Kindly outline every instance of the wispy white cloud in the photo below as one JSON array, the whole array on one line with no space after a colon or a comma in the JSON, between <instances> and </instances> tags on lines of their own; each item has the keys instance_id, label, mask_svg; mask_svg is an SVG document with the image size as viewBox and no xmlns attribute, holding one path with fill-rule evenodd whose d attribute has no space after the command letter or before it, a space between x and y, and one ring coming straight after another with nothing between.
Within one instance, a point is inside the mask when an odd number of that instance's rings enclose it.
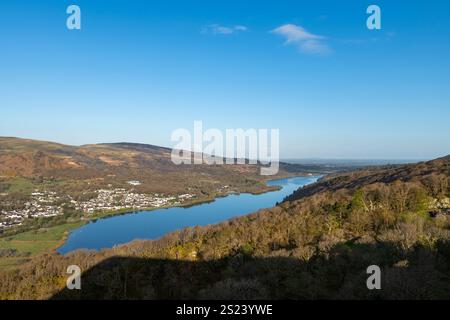
<instances>
[{"instance_id":1,"label":"wispy white cloud","mask_svg":"<svg viewBox=\"0 0 450 320\"><path fill-rule=\"evenodd\" d=\"M230 26L222 26L218 24L209 24L211 25L204 26L201 30L202 33L207 33L217 35L229 35L235 33L248 31L248 27L241 25L237 25L229 27Z\"/></svg>"},{"instance_id":2,"label":"wispy white cloud","mask_svg":"<svg viewBox=\"0 0 450 320\"><path fill-rule=\"evenodd\" d=\"M338 38L334 40L338 42L345 44L358 45L376 43L389 41L393 40L396 36L395 32L390 31L385 33L381 32L380 31L376 37L360 38Z\"/></svg>"},{"instance_id":3,"label":"wispy white cloud","mask_svg":"<svg viewBox=\"0 0 450 320\"><path fill-rule=\"evenodd\" d=\"M285 24L271 31L273 33L281 36L286 39L285 44L288 45L294 45L298 47L300 51L305 53L312 54L327 54L331 52L331 50L325 41L325 37L311 33L306 30L302 27L297 25L291 24Z\"/></svg>"},{"instance_id":4,"label":"wispy white cloud","mask_svg":"<svg viewBox=\"0 0 450 320\"><path fill-rule=\"evenodd\" d=\"M234 26L234 30L237 31L246 31L249 29L245 26L241 25L236 25L238 26Z\"/></svg>"}]
</instances>

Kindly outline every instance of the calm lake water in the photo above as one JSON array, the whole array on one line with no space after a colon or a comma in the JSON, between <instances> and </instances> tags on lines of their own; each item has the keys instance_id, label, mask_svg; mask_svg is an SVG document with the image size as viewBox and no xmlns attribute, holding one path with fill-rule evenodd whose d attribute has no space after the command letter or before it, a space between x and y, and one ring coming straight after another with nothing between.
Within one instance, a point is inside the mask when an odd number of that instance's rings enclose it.
<instances>
[{"instance_id":1,"label":"calm lake water","mask_svg":"<svg viewBox=\"0 0 450 320\"><path fill-rule=\"evenodd\" d=\"M57 251L62 254L79 249L97 249L108 248L137 239L156 239L172 231L192 226L214 224L234 217L248 214L264 208L272 207L300 187L317 181L318 176L311 176L307 177L295 177L269 181L267 185L279 185L283 189L258 195L244 193L239 195L232 194L222 198L218 198L213 202L201 204L186 208L176 207L131 213L97 220L89 223L71 232L66 242Z\"/></svg>"}]
</instances>

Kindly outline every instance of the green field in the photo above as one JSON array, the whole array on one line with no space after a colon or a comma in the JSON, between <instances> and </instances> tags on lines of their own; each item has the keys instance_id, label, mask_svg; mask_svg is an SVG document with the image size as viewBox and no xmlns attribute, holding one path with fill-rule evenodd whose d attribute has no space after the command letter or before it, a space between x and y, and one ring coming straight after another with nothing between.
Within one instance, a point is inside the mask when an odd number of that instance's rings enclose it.
<instances>
[{"instance_id":1,"label":"green field","mask_svg":"<svg viewBox=\"0 0 450 320\"><path fill-rule=\"evenodd\" d=\"M71 223L60 225L53 227L30 231L12 236L0 238L0 249L13 249L17 250L19 254L26 256L27 255L31 256L36 255L54 250L61 245L66 236L69 231L81 226L84 222L78 222L76 223ZM0 269L12 268L26 261L26 257L0 257Z\"/></svg>"},{"instance_id":2,"label":"green field","mask_svg":"<svg viewBox=\"0 0 450 320\"><path fill-rule=\"evenodd\" d=\"M7 191L7 192L12 193L18 193L29 194L35 190L36 186L28 179L27 179L20 177L16 177L16 178L8 180L9 187Z\"/></svg>"}]
</instances>

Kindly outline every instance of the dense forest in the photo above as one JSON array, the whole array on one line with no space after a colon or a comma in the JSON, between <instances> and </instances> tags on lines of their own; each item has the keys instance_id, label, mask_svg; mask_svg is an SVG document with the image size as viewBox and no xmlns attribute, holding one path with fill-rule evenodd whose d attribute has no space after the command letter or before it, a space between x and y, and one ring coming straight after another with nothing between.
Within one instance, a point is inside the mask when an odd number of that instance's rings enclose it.
<instances>
[{"instance_id":1,"label":"dense forest","mask_svg":"<svg viewBox=\"0 0 450 320\"><path fill-rule=\"evenodd\" d=\"M7 299L260 299L450 299L450 156L432 161L411 165L365 169L333 176L299 190L276 207L208 227L198 227L181 230L154 241L138 241L102 251L78 251L63 256L55 253L38 256L17 270L0 273L0 299ZM81 290L65 290L67 275L66 270L69 265L78 265L83 270ZM370 264L381 267L381 290L367 290L367 268Z\"/></svg>"}]
</instances>

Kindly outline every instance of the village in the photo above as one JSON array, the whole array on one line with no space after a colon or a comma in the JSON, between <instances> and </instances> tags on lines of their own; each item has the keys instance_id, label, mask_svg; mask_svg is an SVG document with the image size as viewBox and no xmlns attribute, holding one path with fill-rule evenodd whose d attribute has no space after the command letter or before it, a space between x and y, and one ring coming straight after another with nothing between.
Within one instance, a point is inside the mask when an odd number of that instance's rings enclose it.
<instances>
[{"instance_id":1,"label":"village","mask_svg":"<svg viewBox=\"0 0 450 320\"><path fill-rule=\"evenodd\" d=\"M30 200L25 203L23 208L11 210L2 210L0 213L0 229L4 229L22 225L25 219L29 219L47 217L52 217L64 214L64 208L68 205L76 211L88 214L125 210L141 210L162 207L172 205L179 205L195 196L194 194L165 195L156 193L152 195L137 193L132 189L128 190L124 188L116 188L114 189L101 189L96 191L96 197L86 201L77 201L68 196L59 195L53 191L40 191L36 190L30 195ZM138 181L131 181L128 183L132 186L140 185ZM69 199L69 203L63 199Z\"/></svg>"},{"instance_id":2,"label":"village","mask_svg":"<svg viewBox=\"0 0 450 320\"><path fill-rule=\"evenodd\" d=\"M106 211L128 209L138 210L161 207L169 205L177 205L195 196L191 194L183 194L175 196L167 196L157 193L150 195L135 193L122 188L119 188L111 190L102 189L97 191L98 197L84 202L78 202L72 199L71 202L77 211L88 213L92 213Z\"/></svg>"}]
</instances>

